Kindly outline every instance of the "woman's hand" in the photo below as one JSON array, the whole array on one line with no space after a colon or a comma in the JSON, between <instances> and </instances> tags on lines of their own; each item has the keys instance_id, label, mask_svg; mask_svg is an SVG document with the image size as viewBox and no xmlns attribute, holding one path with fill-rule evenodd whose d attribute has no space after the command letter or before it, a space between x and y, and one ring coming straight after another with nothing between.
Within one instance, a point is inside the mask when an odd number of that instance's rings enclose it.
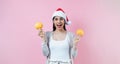
<instances>
[{"instance_id":1,"label":"woman's hand","mask_svg":"<svg viewBox=\"0 0 120 64\"><path fill-rule=\"evenodd\" d=\"M41 37L41 38L43 42L47 42L46 41L45 33L41 28L38 35Z\"/></svg>"},{"instance_id":2,"label":"woman's hand","mask_svg":"<svg viewBox=\"0 0 120 64\"><path fill-rule=\"evenodd\" d=\"M80 36L78 35L76 35L73 42L73 47L77 48L76 47L77 45L80 40Z\"/></svg>"}]
</instances>

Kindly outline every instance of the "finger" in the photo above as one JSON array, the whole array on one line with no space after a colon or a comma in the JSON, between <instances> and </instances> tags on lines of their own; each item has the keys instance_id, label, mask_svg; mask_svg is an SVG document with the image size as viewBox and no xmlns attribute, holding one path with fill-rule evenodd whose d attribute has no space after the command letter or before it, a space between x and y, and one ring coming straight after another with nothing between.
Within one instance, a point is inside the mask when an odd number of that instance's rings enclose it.
<instances>
[{"instance_id":1,"label":"finger","mask_svg":"<svg viewBox=\"0 0 120 64\"><path fill-rule=\"evenodd\" d=\"M43 29L40 29L39 33L43 34L44 30L43 32Z\"/></svg>"},{"instance_id":2,"label":"finger","mask_svg":"<svg viewBox=\"0 0 120 64\"><path fill-rule=\"evenodd\" d=\"M45 32L41 32L40 35L40 36L45 37Z\"/></svg>"},{"instance_id":3,"label":"finger","mask_svg":"<svg viewBox=\"0 0 120 64\"><path fill-rule=\"evenodd\" d=\"M77 38L80 39L80 37L81 36L77 35Z\"/></svg>"},{"instance_id":4,"label":"finger","mask_svg":"<svg viewBox=\"0 0 120 64\"><path fill-rule=\"evenodd\" d=\"M80 37L81 36L77 35L76 34L75 39L79 39Z\"/></svg>"},{"instance_id":5,"label":"finger","mask_svg":"<svg viewBox=\"0 0 120 64\"><path fill-rule=\"evenodd\" d=\"M40 32L43 32L43 29L40 29Z\"/></svg>"}]
</instances>

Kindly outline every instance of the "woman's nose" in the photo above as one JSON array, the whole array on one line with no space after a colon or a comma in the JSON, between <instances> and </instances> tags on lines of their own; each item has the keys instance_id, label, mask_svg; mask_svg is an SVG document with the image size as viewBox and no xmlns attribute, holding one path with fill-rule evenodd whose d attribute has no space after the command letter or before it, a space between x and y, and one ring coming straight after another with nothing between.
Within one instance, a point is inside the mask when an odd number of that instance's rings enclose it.
<instances>
[{"instance_id":1,"label":"woman's nose","mask_svg":"<svg viewBox=\"0 0 120 64\"><path fill-rule=\"evenodd\" d=\"M58 21L59 22L61 22L60 18Z\"/></svg>"}]
</instances>

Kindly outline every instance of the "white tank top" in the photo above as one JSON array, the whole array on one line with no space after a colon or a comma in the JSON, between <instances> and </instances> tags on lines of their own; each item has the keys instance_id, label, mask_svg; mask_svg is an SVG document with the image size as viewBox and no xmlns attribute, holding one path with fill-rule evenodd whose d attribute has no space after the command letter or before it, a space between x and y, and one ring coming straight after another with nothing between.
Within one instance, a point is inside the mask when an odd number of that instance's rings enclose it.
<instances>
[{"instance_id":1,"label":"white tank top","mask_svg":"<svg viewBox=\"0 0 120 64\"><path fill-rule=\"evenodd\" d=\"M50 59L54 61L69 61L69 45L68 41L69 43L68 39L69 41L68 37L68 33L67 32L65 39L60 41L57 41L53 39L52 34L50 37L49 47L50 49Z\"/></svg>"}]
</instances>

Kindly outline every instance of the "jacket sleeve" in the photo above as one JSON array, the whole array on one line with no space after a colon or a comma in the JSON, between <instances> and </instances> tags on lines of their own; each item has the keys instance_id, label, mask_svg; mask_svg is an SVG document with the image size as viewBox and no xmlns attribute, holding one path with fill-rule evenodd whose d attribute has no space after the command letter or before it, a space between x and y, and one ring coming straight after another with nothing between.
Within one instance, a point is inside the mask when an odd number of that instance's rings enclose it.
<instances>
[{"instance_id":1,"label":"jacket sleeve","mask_svg":"<svg viewBox=\"0 0 120 64\"><path fill-rule=\"evenodd\" d=\"M72 47L71 52L73 58L75 58L77 55L77 49L76 49Z\"/></svg>"},{"instance_id":2,"label":"jacket sleeve","mask_svg":"<svg viewBox=\"0 0 120 64\"><path fill-rule=\"evenodd\" d=\"M49 54L49 46L48 48L49 36L50 32L46 32L45 35L45 37L46 41L42 42L42 51L44 56L48 56Z\"/></svg>"},{"instance_id":3,"label":"jacket sleeve","mask_svg":"<svg viewBox=\"0 0 120 64\"><path fill-rule=\"evenodd\" d=\"M71 54L72 58L75 58L77 55L77 48L75 49L73 45L74 37L75 39L75 34L71 33L70 34L70 42L71 40L70 44L71 50Z\"/></svg>"}]
</instances>

